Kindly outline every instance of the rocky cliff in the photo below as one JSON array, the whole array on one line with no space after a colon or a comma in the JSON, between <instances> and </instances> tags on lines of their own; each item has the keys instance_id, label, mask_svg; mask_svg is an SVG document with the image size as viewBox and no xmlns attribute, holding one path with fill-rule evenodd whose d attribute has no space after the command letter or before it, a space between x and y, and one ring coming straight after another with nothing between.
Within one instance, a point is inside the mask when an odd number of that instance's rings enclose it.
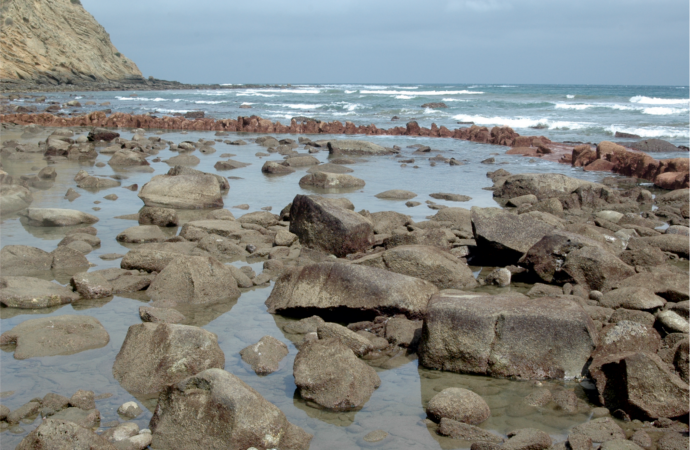
<instances>
[{"instance_id":1,"label":"rocky cliff","mask_svg":"<svg viewBox=\"0 0 690 450\"><path fill-rule=\"evenodd\" d=\"M0 80L19 80L41 84L81 84L86 82L140 78L142 74L134 63L119 52L111 42L108 32L82 7L80 0L0 0Z\"/></svg>"}]
</instances>

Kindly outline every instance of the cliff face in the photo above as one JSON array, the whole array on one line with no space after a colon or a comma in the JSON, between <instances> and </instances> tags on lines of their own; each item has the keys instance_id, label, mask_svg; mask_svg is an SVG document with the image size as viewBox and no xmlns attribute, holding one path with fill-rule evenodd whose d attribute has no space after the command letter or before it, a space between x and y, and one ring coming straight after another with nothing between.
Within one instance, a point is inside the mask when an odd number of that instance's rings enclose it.
<instances>
[{"instance_id":1,"label":"cliff face","mask_svg":"<svg viewBox=\"0 0 690 450\"><path fill-rule=\"evenodd\" d=\"M104 28L84 9L79 0L0 0L0 79L34 81L41 83L59 84L86 81L118 80L135 77L139 78L142 74L133 62L118 52Z\"/></svg>"}]
</instances>

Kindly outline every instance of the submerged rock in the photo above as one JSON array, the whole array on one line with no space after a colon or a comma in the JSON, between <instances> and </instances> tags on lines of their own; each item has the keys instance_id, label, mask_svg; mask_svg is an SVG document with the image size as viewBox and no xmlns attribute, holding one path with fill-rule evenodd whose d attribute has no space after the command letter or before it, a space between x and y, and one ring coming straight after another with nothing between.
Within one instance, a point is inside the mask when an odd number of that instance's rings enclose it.
<instances>
[{"instance_id":1,"label":"submerged rock","mask_svg":"<svg viewBox=\"0 0 690 450\"><path fill-rule=\"evenodd\" d=\"M47 308L48 307L70 303L79 299L80 295L67 288L52 282L37 278L18 276L7 276L0 278L0 303L8 307L27 309Z\"/></svg>"},{"instance_id":2,"label":"submerged rock","mask_svg":"<svg viewBox=\"0 0 690 450\"><path fill-rule=\"evenodd\" d=\"M0 345L17 344L14 355L15 359L25 359L35 357L75 354L86 350L104 347L109 341L109 334L98 320L89 316L64 315L60 316L27 320L0 335Z\"/></svg>"},{"instance_id":3,"label":"submerged rock","mask_svg":"<svg viewBox=\"0 0 690 450\"><path fill-rule=\"evenodd\" d=\"M100 220L95 216L75 210L52 208L28 208L26 215L30 225L44 227L57 227L70 226L82 224L93 224Z\"/></svg>"},{"instance_id":4,"label":"submerged rock","mask_svg":"<svg viewBox=\"0 0 690 450\"><path fill-rule=\"evenodd\" d=\"M125 389L134 394L156 394L166 387L209 368L224 368L225 357L218 344L216 335L201 328L176 324L154 323L143 323L130 326L126 337L113 365L113 376Z\"/></svg>"},{"instance_id":5,"label":"submerged rock","mask_svg":"<svg viewBox=\"0 0 690 450\"><path fill-rule=\"evenodd\" d=\"M29 189L22 186L14 185L6 185L2 184L0 187L0 214L8 214L23 210L29 207L33 200L33 197Z\"/></svg>"},{"instance_id":6,"label":"submerged rock","mask_svg":"<svg viewBox=\"0 0 690 450\"><path fill-rule=\"evenodd\" d=\"M307 433L301 428L291 424L280 410L262 397L259 393L235 376L220 369L208 369L168 387L159 397L159 401L150 423L154 448L183 448L193 450L223 448L240 450L249 448L266 449L277 448L288 450L307 450L313 436ZM194 423L193 428L187 425Z\"/></svg>"}]
</instances>

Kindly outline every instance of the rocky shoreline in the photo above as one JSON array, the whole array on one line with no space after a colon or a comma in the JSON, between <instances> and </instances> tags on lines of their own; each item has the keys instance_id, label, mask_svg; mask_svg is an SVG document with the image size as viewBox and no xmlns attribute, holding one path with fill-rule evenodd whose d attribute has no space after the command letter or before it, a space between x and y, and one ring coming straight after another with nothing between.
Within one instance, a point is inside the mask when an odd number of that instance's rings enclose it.
<instances>
[{"instance_id":1,"label":"rocky shoreline","mask_svg":"<svg viewBox=\"0 0 690 450\"><path fill-rule=\"evenodd\" d=\"M90 77L77 74L68 75L48 73L39 78L31 80L16 79L0 79L0 93L25 93L32 92L36 93L49 92L81 92L104 91L121 91L144 90L148 91L171 90L214 90L260 88L288 88L288 85L261 85L255 84L233 85L211 84L188 84L175 81L169 81L150 77L132 76L118 80L94 80Z\"/></svg>"},{"instance_id":2,"label":"rocky shoreline","mask_svg":"<svg viewBox=\"0 0 690 450\"><path fill-rule=\"evenodd\" d=\"M19 450L45 448L64 438L104 449L187 448L309 449L313 436L255 390L225 368L227 355L218 344L223 338L188 319L257 289L272 289L264 304L271 315L296 318L282 323L283 340L267 335L241 350L238 355L259 376L277 372L290 352L286 341L296 348L291 378L308 410L342 412L361 410L386 382L382 374L396 359L417 358L424 369L531 381L528 394L517 402L523 411L554 411L565 417L583 414L592 418L571 428L566 440L557 443L544 431L524 427L499 436L480 427L494 415L505 413L507 406L490 406L484 395L465 388L444 387L423 404L428 432L480 450L590 450L600 443L603 450L682 450L688 443L688 321L689 193L686 187L655 196L631 178L612 178L600 184L557 174L512 174L501 168L486 174L499 207L451 207L427 202L437 213L424 221L390 210L356 212L350 199L298 194L277 215L268 208L236 216L225 205L231 177L193 169L195 155L213 159L216 145L258 148L255 157L283 156L252 170L256 177L281 177L309 167L299 182L300 187L343 194L368 182L346 172L361 159L403 158L403 149L352 139L311 140L320 133L397 134L404 136L450 137L522 148L543 156L558 145L539 138L519 136L509 128L424 129L414 123L388 130L337 123L294 122L288 127L255 117L228 120L171 118L95 113L68 119L47 114L2 116L1 121L17 123L24 137L46 132L35 124L59 127L37 143L4 141L1 152L4 162L43 159L47 164L37 174L0 172L0 207L4 217L18 217L29 226L51 230L72 227L51 252L27 245L4 245L0 251L0 303L8 308L34 310L125 295L144 295L149 304L139 307L137 323L131 324L111 368L115 381L135 398L158 398L146 430L131 422L139 405L122 405L121 421L102 427L94 391L80 390L70 398L52 393L13 409L0 408L0 428L9 429L43 419L18 445ZM83 211L32 206L34 193L48 190L69 164L82 164L66 195L125 187L119 179L95 176L92 169L101 155L113 169L153 172L151 165L162 151L177 153L169 171L128 187L144 205L132 215L137 224L110 235L99 233L99 218ZM1 334L0 344L17 359L74 354L106 346L111 338L101 322L85 314L28 319ZM215 131L214 139L172 142L140 126L129 140L114 130L135 125L161 125ZM119 267L91 271L86 256L103 242L112 239L127 245L127 254L106 256L120 261ZM570 153L585 166L619 162L626 149L603 141L592 155L577 147ZM464 164L417 144L405 151L430 164ZM268 136L221 141L233 131L307 134L296 139ZM375 195L415 207L415 192L393 190ZM539 380L587 380L579 389L544 387ZM242 169L249 164L219 157L215 171ZM361 437L366 443L393 439L382 428ZM518 283L531 285L527 292L490 291ZM431 198L465 202L461 194L438 192ZM226 263L237 261L262 263L262 272ZM494 268L476 279L468 264ZM66 127L88 126L80 136ZM328 164L314 157L328 151Z\"/></svg>"},{"instance_id":3,"label":"rocky shoreline","mask_svg":"<svg viewBox=\"0 0 690 450\"><path fill-rule=\"evenodd\" d=\"M107 114L101 110L74 117L65 117L43 112L34 114L26 113L0 115L0 123L29 124L52 127L86 127L131 128L192 131L214 131L222 133L244 132L253 133L375 135L450 138L511 147L506 153L540 158L579 167L585 170L606 171L653 182L656 186L670 190L690 187L689 168L688 158L657 160L643 152L609 142L602 142L595 149L587 144L574 144L556 143L543 136L521 136L508 126L488 128L474 125L451 130L444 126L439 127L432 123L430 128L421 127L414 121L407 123L405 127L400 126L387 129L381 129L372 124L367 126L338 121L326 122L305 118L294 118L286 125L256 116L221 119L205 118L202 111L198 117L191 119L182 115L174 116L135 115L124 113Z\"/></svg>"}]
</instances>

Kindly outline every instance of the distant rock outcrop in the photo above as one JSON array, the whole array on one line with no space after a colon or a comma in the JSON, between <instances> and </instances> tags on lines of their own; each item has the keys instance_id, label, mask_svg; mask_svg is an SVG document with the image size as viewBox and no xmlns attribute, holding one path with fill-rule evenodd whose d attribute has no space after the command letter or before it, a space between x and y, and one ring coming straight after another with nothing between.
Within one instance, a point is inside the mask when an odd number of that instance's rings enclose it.
<instances>
[{"instance_id":1,"label":"distant rock outcrop","mask_svg":"<svg viewBox=\"0 0 690 450\"><path fill-rule=\"evenodd\" d=\"M84 8L79 0L1 0L0 5L0 79L33 81L43 84L78 84L85 81L120 80L128 78L143 78L136 64L120 53L111 42L108 33Z\"/></svg>"}]
</instances>

